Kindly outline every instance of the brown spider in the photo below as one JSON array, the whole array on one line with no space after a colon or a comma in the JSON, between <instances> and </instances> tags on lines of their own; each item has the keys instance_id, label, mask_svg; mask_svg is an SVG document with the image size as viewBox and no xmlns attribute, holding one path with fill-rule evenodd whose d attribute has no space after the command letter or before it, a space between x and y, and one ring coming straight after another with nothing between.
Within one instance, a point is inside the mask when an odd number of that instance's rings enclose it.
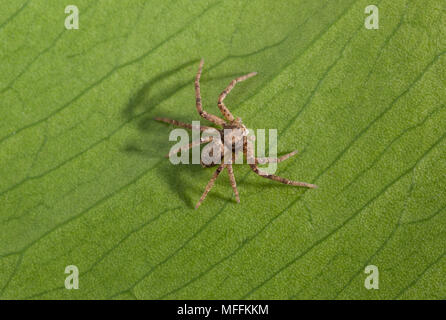
<instances>
[{"instance_id":1,"label":"brown spider","mask_svg":"<svg viewBox=\"0 0 446 320\"><path fill-rule=\"evenodd\" d=\"M262 177L277 181L285 184L310 188L317 188L316 185L303 182L294 181L274 175L263 172L259 169L258 164L273 163L278 163L287 159L298 152L294 151L278 158L272 158L268 157L260 158L254 157L253 148L249 146L247 137L248 135L248 130L243 124L240 118L234 118L223 102L224 99L237 83L245 80L257 74L256 71L232 80L228 86L220 95L218 101L218 106L226 121L217 116L210 114L203 110L202 105L199 83L202 71L204 60L201 60L195 81L196 103L197 110L200 116L223 128L217 131L220 133L221 141L216 141L222 147L222 160L225 154L232 153L231 156L232 161L224 161L219 166L208 183L201 197L195 207L196 210L201 204L213 186L216 179L223 169L227 167L231 185L235 194L236 200L239 204L240 201L233 170L232 164L235 158L235 146L237 142L243 141L243 153L252 170L257 174ZM214 137L210 136L193 142L187 145L171 151L168 156L176 153L185 151L193 147L212 141ZM157 117L156 120L182 127L192 129L192 125L170 119ZM224 129L238 129L232 132L239 132L232 136L232 145L226 146L224 139ZM204 126L200 126L199 130L203 131L216 128ZM215 166L217 163L204 164L202 161L202 166L207 167Z\"/></svg>"}]
</instances>

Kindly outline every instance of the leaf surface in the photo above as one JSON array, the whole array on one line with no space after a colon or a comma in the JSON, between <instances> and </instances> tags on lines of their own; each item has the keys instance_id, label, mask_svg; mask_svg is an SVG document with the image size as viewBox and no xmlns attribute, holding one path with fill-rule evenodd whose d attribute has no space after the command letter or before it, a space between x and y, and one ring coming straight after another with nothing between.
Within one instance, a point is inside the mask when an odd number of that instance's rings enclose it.
<instances>
[{"instance_id":1,"label":"leaf surface","mask_svg":"<svg viewBox=\"0 0 446 320\"><path fill-rule=\"evenodd\" d=\"M379 31L364 28L366 0L234 1L76 1L80 12L80 30L68 30L64 28L65 5L57 1L1 1L0 8L0 299L80 299L442 299L446 298L446 175L446 55L446 10L444 1L379 0ZM203 169L198 165L173 165L164 157L173 143L168 141L170 127L152 120L157 115L188 122L199 119L195 106L193 80L201 57L205 59L201 88L205 110L218 115L217 97L233 78L256 70L259 75L236 86L224 102L235 115L241 117L249 128L278 129L278 153L300 150L298 155L278 165L278 175L319 185L316 191L282 185L255 175L245 164L234 167L242 203L236 204L225 171L199 209L192 209L215 169ZM79 290L65 290L65 269L69 264L79 267ZM364 286L366 265L379 267L379 290L367 290Z\"/></svg>"}]
</instances>

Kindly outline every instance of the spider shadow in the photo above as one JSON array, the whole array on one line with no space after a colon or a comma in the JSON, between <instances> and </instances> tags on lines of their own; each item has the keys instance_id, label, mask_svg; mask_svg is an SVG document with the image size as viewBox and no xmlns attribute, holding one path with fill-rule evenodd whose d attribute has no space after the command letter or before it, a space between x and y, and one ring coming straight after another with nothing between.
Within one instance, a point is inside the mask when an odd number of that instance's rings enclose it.
<instances>
[{"instance_id":1,"label":"spider shadow","mask_svg":"<svg viewBox=\"0 0 446 320\"><path fill-rule=\"evenodd\" d=\"M153 112L162 102L170 98L187 86L191 86L191 110L195 111L195 97L193 89L193 82L195 74L188 79L176 81L173 85L159 89L164 81L185 69L193 65L198 65L199 60L195 59L182 64L168 71L159 74L153 77L143 84L130 99L128 103L122 111L122 115L126 122L134 122L141 134L126 143L122 150L128 153L146 157L163 159L166 163L159 166L155 171L161 175L162 180L168 184L172 192L177 193L181 200L190 207L194 207L195 203L198 199L192 199L187 195L191 190L200 196L206 185L198 185L194 187L193 181L203 175L203 177L209 175L209 180L213 170L205 170L199 165L172 165L167 158L163 157L169 152L168 129L173 127L156 121L153 119L155 115ZM201 83L205 83L213 80L231 78L236 77L238 74L228 74L217 77L208 77L202 78ZM186 122L190 122L193 119L183 119L170 115L166 115L162 112L157 112L155 116L165 116ZM217 197L225 200L229 200L217 192L207 196L211 198ZM194 114L201 120L197 113Z\"/></svg>"},{"instance_id":2,"label":"spider shadow","mask_svg":"<svg viewBox=\"0 0 446 320\"><path fill-rule=\"evenodd\" d=\"M191 86L191 110L195 110L195 95L193 89L193 83L195 78L195 74L188 79L178 81L166 88L160 89L158 93L152 94L154 87L170 77L178 73L182 70L194 65L198 66L199 59L194 59L180 65L170 70L163 72L144 83L130 99L122 113L123 117L129 121L137 120L138 128L142 131L150 132L153 128L154 121L153 114L154 109L162 103L172 97L181 90L188 86ZM201 84L215 80L231 78L232 79L239 75L239 73L223 74L217 77L211 77L205 76L200 79ZM203 70L203 76L212 69L212 67L207 70ZM161 112L157 112L156 116L166 116ZM173 116L177 120L184 120L177 117ZM183 121L189 122L193 119L188 119ZM199 120L203 120L201 117ZM195 112L197 116L199 115Z\"/></svg>"},{"instance_id":3,"label":"spider shadow","mask_svg":"<svg viewBox=\"0 0 446 320\"><path fill-rule=\"evenodd\" d=\"M195 164L191 165L173 165L169 163L167 170L160 170L159 173L169 186L171 191L177 193L179 197L188 207L193 209L195 205L204 191L206 186L214 171L216 170L217 166L210 168L203 168L199 165ZM214 199L218 199L226 201L235 201L231 198L232 190L229 185L229 180L221 179L224 177L219 177L216 182L216 184L225 185L228 187L228 195L224 195L220 190L217 190L215 185L211 192L207 195L206 200ZM200 181L200 183L194 183L194 181Z\"/></svg>"},{"instance_id":4,"label":"spider shadow","mask_svg":"<svg viewBox=\"0 0 446 320\"><path fill-rule=\"evenodd\" d=\"M198 60L191 60L187 62L153 77L142 85L130 99L127 105L122 112L124 117L129 120L133 120L138 119L139 128L143 130L148 129L145 125L150 116L150 112L163 102L171 97L191 82L185 80L179 81L167 88L160 90L158 94L151 95L155 86L159 83L188 67L198 62Z\"/></svg>"}]
</instances>

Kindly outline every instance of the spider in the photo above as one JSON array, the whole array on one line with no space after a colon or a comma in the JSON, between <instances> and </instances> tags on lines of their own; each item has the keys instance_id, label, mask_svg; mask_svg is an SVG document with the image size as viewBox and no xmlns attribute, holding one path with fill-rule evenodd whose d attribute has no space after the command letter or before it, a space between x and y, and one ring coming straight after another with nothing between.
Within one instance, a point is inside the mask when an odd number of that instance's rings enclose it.
<instances>
[{"instance_id":1,"label":"spider","mask_svg":"<svg viewBox=\"0 0 446 320\"><path fill-rule=\"evenodd\" d=\"M222 128L218 130L221 138L218 142L222 149L222 160L225 153L232 153L231 160L227 161L221 162L208 183L201 197L194 208L197 209L202 203L213 186L217 178L222 171L227 168L231 186L238 204L240 200L232 165L235 158L235 144L241 140L243 144L243 155L252 161L247 161L252 169L257 175L289 185L311 188L317 188L316 185L304 182L294 181L281 177L263 172L259 169L258 164L275 163L281 162L297 154L296 150L278 158L266 157L259 158L254 156L253 148L249 147L248 140L249 138L254 139L251 135L248 139L248 131L240 118L235 118L224 103L224 100L237 83L243 81L256 75L258 73L254 72L239 77L231 81L225 90L220 94L218 101L218 106L222 114L226 120L207 112L203 110L200 89L200 79L204 62L202 58L196 75L195 82L196 107L199 115L203 118ZM179 152L183 152L195 146L213 141L214 137L210 136L195 141L170 152L166 157ZM193 129L192 125L171 119L156 117L155 120L163 122L184 128ZM225 129L239 129L232 132L239 132L232 137L232 146L225 146L223 133ZM199 130L204 131L215 128L200 125ZM217 163L204 164L202 161L202 166L207 167L211 167L217 165Z\"/></svg>"}]
</instances>

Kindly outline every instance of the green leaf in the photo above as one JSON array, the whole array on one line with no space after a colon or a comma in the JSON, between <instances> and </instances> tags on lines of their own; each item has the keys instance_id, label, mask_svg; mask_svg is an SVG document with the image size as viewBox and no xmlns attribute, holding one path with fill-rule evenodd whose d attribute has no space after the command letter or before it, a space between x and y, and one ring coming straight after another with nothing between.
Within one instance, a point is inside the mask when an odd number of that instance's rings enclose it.
<instances>
[{"instance_id":1,"label":"green leaf","mask_svg":"<svg viewBox=\"0 0 446 320\"><path fill-rule=\"evenodd\" d=\"M446 298L446 129L446 8L443 0L382 0L375 3L379 9L379 30L369 30L364 27L366 0L327 1L315 0L285 1L76 1L79 12L79 30L65 30L65 5L60 2L20 0L0 3L0 298L79 299L200 299L205 298L230 299L442 299ZM153 121L154 116L164 116L187 122L200 119L196 111L193 80L201 57L205 59L201 88L205 110L218 115L217 97L233 78L256 70L259 75L237 85L224 102L236 116L241 117L249 128L278 128L278 153L300 150L298 155L278 165L277 175L318 184L318 189L310 190L284 185L256 176L246 164L234 167L242 203L236 203L225 171L198 210L193 209L215 168L203 169L198 165L172 165L164 156L174 143L167 141L171 127ZM70 264L79 268L79 290L65 290L65 269ZM379 268L379 290L364 288L368 264Z\"/></svg>"}]
</instances>

